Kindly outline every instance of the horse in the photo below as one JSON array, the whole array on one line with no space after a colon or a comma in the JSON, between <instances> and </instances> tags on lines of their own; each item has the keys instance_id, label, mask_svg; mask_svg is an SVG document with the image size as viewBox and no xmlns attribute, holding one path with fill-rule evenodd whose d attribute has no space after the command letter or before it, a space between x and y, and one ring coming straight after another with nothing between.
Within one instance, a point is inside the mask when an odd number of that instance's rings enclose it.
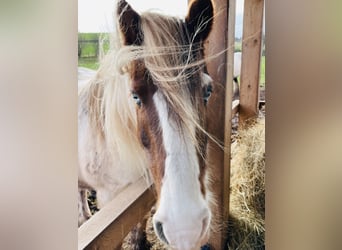
<instances>
[{"instance_id":1,"label":"horse","mask_svg":"<svg viewBox=\"0 0 342 250\"><path fill-rule=\"evenodd\" d=\"M210 104L210 97L213 91L213 81L207 73L203 46L213 26L214 6L210 0L195 0L189 3L188 15L183 19L150 12L138 13L124 0L118 0L117 5L116 16L118 36L112 39L112 46L91 80L87 81L82 80L79 85L78 137L79 149L78 183L79 189L79 226L91 216L84 194L87 189L96 190L98 203L100 208L112 199L125 187L142 177L153 179L157 200L153 223L154 230L158 238L173 249L182 250L198 249L208 242L213 221L212 204L214 203L210 189L210 169L206 160L208 139L213 139L207 131L207 108Z\"/></svg>"}]
</instances>

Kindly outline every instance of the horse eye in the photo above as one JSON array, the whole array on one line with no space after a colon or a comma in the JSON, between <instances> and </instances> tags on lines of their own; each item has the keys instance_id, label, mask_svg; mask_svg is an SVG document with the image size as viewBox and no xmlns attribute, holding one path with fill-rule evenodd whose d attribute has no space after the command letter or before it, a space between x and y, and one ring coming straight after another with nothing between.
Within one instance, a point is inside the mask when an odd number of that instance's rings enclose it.
<instances>
[{"instance_id":1,"label":"horse eye","mask_svg":"<svg viewBox=\"0 0 342 250\"><path fill-rule=\"evenodd\" d=\"M132 93L132 96L137 105L140 107L142 103L140 98L139 97L136 93Z\"/></svg>"},{"instance_id":2,"label":"horse eye","mask_svg":"<svg viewBox=\"0 0 342 250\"><path fill-rule=\"evenodd\" d=\"M213 86L209 85L205 87L204 94L203 99L204 97L204 102L206 105L208 101L210 96L211 96L212 91L212 87Z\"/></svg>"}]
</instances>

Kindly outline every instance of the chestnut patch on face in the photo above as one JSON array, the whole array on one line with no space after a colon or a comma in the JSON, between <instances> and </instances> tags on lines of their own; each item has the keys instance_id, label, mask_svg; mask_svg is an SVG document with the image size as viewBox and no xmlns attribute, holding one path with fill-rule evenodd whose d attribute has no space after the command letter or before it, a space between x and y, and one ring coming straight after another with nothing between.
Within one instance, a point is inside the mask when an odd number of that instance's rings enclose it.
<instances>
[{"instance_id":1,"label":"chestnut patch on face","mask_svg":"<svg viewBox=\"0 0 342 250\"><path fill-rule=\"evenodd\" d=\"M157 110L153 101L153 96L156 92L157 88L153 83L148 71L142 61L138 60L133 62L131 66L132 91L140 100L142 104L136 107L138 127L137 130L137 134L143 147L147 150L150 157L150 168L155 184L156 189L158 196L161 189L161 182L164 175L164 165L166 155L163 143L162 133L160 126Z\"/></svg>"},{"instance_id":2,"label":"chestnut patch on face","mask_svg":"<svg viewBox=\"0 0 342 250\"><path fill-rule=\"evenodd\" d=\"M141 130L140 137L142 143L145 148L149 149L150 147L150 140L145 130Z\"/></svg>"},{"instance_id":3,"label":"chestnut patch on face","mask_svg":"<svg viewBox=\"0 0 342 250\"><path fill-rule=\"evenodd\" d=\"M141 104L137 106L136 110L137 114L138 126L137 134L142 146L147 150L150 158L150 169L154 179L158 196L161 190L161 183L164 176L166 155L158 113L153 100L154 95L158 89L154 83L145 66L143 61L137 60L132 63L131 67L132 93L137 95ZM189 93L189 97L198 112L200 124L204 130L206 127L206 106L203 98L205 90L205 88L199 86L201 83L200 73L192 75L187 86ZM206 167L206 163L205 159L206 155L207 137L200 129L197 129L196 136L198 142L197 155L200 173L198 178L202 195L206 195L205 179ZM170 107L170 119L177 119L178 117ZM180 122L178 126L183 126Z\"/></svg>"}]
</instances>

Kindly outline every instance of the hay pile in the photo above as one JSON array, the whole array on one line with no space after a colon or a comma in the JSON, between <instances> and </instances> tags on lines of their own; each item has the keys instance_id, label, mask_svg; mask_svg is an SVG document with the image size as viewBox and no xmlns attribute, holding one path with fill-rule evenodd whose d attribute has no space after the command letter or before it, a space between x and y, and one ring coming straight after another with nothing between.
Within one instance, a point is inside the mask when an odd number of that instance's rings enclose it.
<instances>
[{"instance_id":1,"label":"hay pile","mask_svg":"<svg viewBox=\"0 0 342 250\"><path fill-rule=\"evenodd\" d=\"M264 239L265 235L265 119L259 119L247 129L238 131L238 135L237 140L233 143L231 148L232 154L231 168L230 199L230 212L228 224L228 249L265 249Z\"/></svg>"}]
</instances>

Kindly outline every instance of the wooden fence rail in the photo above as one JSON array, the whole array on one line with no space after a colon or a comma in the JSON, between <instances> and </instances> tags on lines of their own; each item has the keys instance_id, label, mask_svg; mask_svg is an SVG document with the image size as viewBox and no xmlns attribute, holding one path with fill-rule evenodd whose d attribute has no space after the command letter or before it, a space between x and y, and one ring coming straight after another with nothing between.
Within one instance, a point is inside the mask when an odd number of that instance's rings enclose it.
<instances>
[{"instance_id":1,"label":"wooden fence rail","mask_svg":"<svg viewBox=\"0 0 342 250\"><path fill-rule=\"evenodd\" d=\"M103 250L110 249L120 249L122 241L134 226L138 224L149 211L155 202L155 195L152 190L151 184L144 179L143 178L125 188L117 197L95 214L78 229L78 250L87 249L99 249Z\"/></svg>"}]
</instances>

